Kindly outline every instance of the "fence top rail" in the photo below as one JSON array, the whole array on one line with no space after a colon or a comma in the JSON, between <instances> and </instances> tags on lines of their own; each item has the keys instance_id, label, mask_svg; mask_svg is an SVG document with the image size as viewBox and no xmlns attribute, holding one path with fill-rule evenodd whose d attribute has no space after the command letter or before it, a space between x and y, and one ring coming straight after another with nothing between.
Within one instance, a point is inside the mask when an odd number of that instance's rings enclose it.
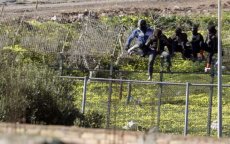
<instances>
[{"instance_id":1,"label":"fence top rail","mask_svg":"<svg viewBox=\"0 0 230 144\"><path fill-rule=\"evenodd\" d=\"M211 73L203 72L198 72L200 71L194 72L186 72L174 71L170 72L162 71L155 71L152 73L160 74L158 73L169 74L196 74L207 75L211 75ZM123 73L147 73L147 71L143 70L119 70L113 69L113 72L120 73L118 72ZM89 69L88 71L104 72L109 72L112 70L104 69L95 69L97 70L93 69ZM69 70L80 70L82 69L72 68L66 68ZM230 75L230 72L223 72L223 75Z\"/></svg>"},{"instance_id":2,"label":"fence top rail","mask_svg":"<svg viewBox=\"0 0 230 144\"><path fill-rule=\"evenodd\" d=\"M132 80L117 79L107 78L96 78L84 77L68 76L59 76L59 78L66 78L70 79L85 80L85 78L88 82L88 80L91 81L99 81L112 82L110 81L115 82L131 83L142 84L149 84L153 85L153 84L170 85L179 85L184 86L188 83L189 83L190 86L212 86L216 87L218 85L216 84L207 84L193 83L186 82L182 83L168 82L164 82L152 81L148 81ZM224 84L221 86L226 87L230 87L230 85L228 84Z\"/></svg>"}]
</instances>

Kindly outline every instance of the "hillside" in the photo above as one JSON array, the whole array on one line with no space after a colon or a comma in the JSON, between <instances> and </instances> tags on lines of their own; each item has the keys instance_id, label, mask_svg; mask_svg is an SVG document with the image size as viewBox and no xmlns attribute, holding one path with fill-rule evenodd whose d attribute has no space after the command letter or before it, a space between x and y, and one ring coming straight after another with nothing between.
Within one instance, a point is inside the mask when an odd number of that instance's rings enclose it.
<instances>
[{"instance_id":1,"label":"hillside","mask_svg":"<svg viewBox=\"0 0 230 144\"><path fill-rule=\"evenodd\" d=\"M192 13L202 13L217 12L217 2L212 1L208 0L154 0L130 0L126 1L120 0L74 0L71 1L67 0L38 0L38 4L36 7L36 0L21 0L16 3L6 3L3 10L2 15L6 17L13 16L19 16L24 14L30 17L30 16L49 17L55 15L60 16L64 13L76 13L84 11L86 9L99 12L99 13L115 11L116 10L126 11L132 13L144 11L150 9L154 9L161 12L166 13L179 13L183 14ZM230 0L222 0L224 10L229 10L230 6Z\"/></svg>"}]
</instances>

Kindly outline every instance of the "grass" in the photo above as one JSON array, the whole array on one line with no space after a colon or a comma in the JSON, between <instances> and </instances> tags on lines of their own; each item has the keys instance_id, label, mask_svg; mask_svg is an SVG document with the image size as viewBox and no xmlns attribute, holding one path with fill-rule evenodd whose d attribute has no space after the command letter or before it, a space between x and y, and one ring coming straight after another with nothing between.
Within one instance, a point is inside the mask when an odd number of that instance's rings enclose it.
<instances>
[{"instance_id":1,"label":"grass","mask_svg":"<svg viewBox=\"0 0 230 144\"><path fill-rule=\"evenodd\" d=\"M141 128L143 128L139 130L146 130L152 127L157 127L157 122L158 96L160 93L160 87L157 85L150 85L132 84L131 98L128 102L128 95L127 84L123 84L122 91L121 93L120 89L121 89L119 84L113 84L113 90L111 103L111 110L110 121L111 127L122 129L128 122L132 120L138 123ZM185 86L173 86L167 85L163 87L163 91L161 97L160 118L159 131L166 133L183 134L184 126L185 98ZM188 133L192 135L200 135L204 136L207 135L207 129L209 98L209 87L202 86L196 87L191 86L190 90L189 103L189 126ZM104 83L95 82L93 83L89 83L87 89L87 100L86 109L87 111L96 110L103 115L107 114L108 107L109 83ZM223 123L224 131L223 129L224 136L229 136L229 130L230 116L228 110L230 106L230 102L228 96L230 94L230 90L224 87L223 104ZM217 116L217 106L216 89L214 89L212 113L211 121L216 120ZM188 81L193 80L194 76L190 75L187 79ZM216 130L212 130L210 134L214 136L216 134ZM78 104L81 103L81 99L78 99ZM82 93L79 91L79 97ZM177 78L181 80L181 77Z\"/></svg>"}]
</instances>

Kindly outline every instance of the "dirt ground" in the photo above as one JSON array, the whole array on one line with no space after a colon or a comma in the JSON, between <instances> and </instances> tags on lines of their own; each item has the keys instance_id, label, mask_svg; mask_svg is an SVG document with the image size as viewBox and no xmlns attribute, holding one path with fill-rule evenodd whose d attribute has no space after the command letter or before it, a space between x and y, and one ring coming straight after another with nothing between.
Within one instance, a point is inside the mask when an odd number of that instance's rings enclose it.
<instances>
[{"instance_id":1,"label":"dirt ground","mask_svg":"<svg viewBox=\"0 0 230 144\"><path fill-rule=\"evenodd\" d=\"M29 19L30 17L37 18L41 18L48 19L54 16L58 17L78 15L87 11L93 11L98 15L107 13L118 14L127 14L125 13L133 14L137 14L141 12L147 12L151 10L163 13L178 13L183 14L198 13L202 14L207 13L217 12L218 4L217 0L125 0L127 1L121 0L74 0L70 1L62 0L55 1L45 0L41 1L41 0L36 3L36 0L29 0L24 3L9 3L1 4L1 18L13 18L21 16L27 16ZM225 11L230 10L230 0L222 0L222 6Z\"/></svg>"}]
</instances>

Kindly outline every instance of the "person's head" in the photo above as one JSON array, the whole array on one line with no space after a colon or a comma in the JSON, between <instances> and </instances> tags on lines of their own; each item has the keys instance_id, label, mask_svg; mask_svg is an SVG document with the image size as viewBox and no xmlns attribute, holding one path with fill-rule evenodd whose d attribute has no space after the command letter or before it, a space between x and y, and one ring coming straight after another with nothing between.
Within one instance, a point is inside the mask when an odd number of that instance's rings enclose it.
<instances>
[{"instance_id":1,"label":"person's head","mask_svg":"<svg viewBox=\"0 0 230 144\"><path fill-rule=\"evenodd\" d=\"M162 30L158 28L154 30L154 36L158 38L162 35Z\"/></svg>"},{"instance_id":2,"label":"person's head","mask_svg":"<svg viewBox=\"0 0 230 144\"><path fill-rule=\"evenodd\" d=\"M197 34L198 32L198 26L196 25L195 24L192 28L192 34Z\"/></svg>"},{"instance_id":3,"label":"person's head","mask_svg":"<svg viewBox=\"0 0 230 144\"><path fill-rule=\"evenodd\" d=\"M147 22L144 20L142 19L138 21L138 26L140 30L145 31L147 28Z\"/></svg>"},{"instance_id":4,"label":"person's head","mask_svg":"<svg viewBox=\"0 0 230 144\"><path fill-rule=\"evenodd\" d=\"M181 34L182 33L182 29L179 27L177 27L175 31L175 33L177 36Z\"/></svg>"},{"instance_id":5,"label":"person's head","mask_svg":"<svg viewBox=\"0 0 230 144\"><path fill-rule=\"evenodd\" d=\"M208 28L208 32L212 34L216 34L217 30L216 31L215 25L209 25Z\"/></svg>"}]
</instances>

